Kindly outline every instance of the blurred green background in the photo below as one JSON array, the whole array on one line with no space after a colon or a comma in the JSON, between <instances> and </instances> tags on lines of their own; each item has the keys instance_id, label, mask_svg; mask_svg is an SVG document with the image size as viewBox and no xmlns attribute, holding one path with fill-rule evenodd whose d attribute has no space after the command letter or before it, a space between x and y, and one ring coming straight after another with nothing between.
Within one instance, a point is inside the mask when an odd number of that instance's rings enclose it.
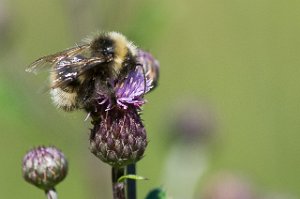
<instances>
[{"instance_id":1,"label":"blurred green background","mask_svg":"<svg viewBox=\"0 0 300 199\"><path fill-rule=\"evenodd\" d=\"M36 76L25 72L26 66L40 56L50 54L72 46L92 32L116 30L124 33L140 47L150 51L161 63L161 76L159 88L147 96L149 103L145 106L143 116L150 141L144 158L138 163L138 174L149 178L149 181L138 182L139 198L143 198L150 189L161 186L168 190L164 177L169 154L177 147L179 141L174 141L170 125L176 106L199 107L203 98L212 106L217 119L213 141L194 151L190 151L195 157L205 151L205 167L196 181L194 195L200 195L212 175L223 171L242 174L250 180L259 196L269 192L283 193L296 198L300 196L300 95L299 91L300 79L300 1L290 0L242 0L204 0L194 1L164 0L126 0L78 0L26 1L18 0L10 1L0 0L0 124L1 130L0 149L0 182L1 198L44 198L43 193L23 180L21 174L21 160L26 151L37 145L55 145L65 153L70 163L69 175L57 188L60 198L111 198L110 175L110 168L95 158L88 150L88 139L90 124L84 121L85 113L65 113L54 108L48 94L42 94L38 92L47 81L47 73ZM191 158L189 164L195 164ZM196 99L192 103L189 98Z\"/></svg>"}]
</instances>

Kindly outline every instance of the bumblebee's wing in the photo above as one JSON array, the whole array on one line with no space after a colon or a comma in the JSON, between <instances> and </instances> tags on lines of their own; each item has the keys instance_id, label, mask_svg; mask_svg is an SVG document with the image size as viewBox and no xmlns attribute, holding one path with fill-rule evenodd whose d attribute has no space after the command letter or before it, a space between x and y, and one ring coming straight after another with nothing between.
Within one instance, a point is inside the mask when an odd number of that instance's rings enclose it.
<instances>
[{"instance_id":1,"label":"bumblebee's wing","mask_svg":"<svg viewBox=\"0 0 300 199\"><path fill-rule=\"evenodd\" d=\"M83 56L79 55L78 56L70 57L71 58L66 58L58 62L54 68L56 75L57 73L57 78L53 80L51 88L64 87L78 78L78 77L94 67L102 63L106 62L106 60L102 57L95 57L87 58Z\"/></svg>"},{"instance_id":2,"label":"bumblebee's wing","mask_svg":"<svg viewBox=\"0 0 300 199\"><path fill-rule=\"evenodd\" d=\"M56 64L62 60L69 57L76 56L76 55L88 53L90 45L89 44L85 44L85 45L76 46L57 53L42 57L38 59L29 65L26 69L27 72L31 72L36 73L41 70L47 68L49 68L55 64Z\"/></svg>"}]
</instances>

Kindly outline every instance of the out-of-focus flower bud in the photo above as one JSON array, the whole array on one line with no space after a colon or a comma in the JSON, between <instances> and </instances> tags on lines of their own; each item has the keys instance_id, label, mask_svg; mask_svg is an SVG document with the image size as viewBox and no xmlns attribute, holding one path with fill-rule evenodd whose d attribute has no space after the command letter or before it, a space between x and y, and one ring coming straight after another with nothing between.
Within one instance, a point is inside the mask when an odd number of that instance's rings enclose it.
<instances>
[{"instance_id":1,"label":"out-of-focus flower bud","mask_svg":"<svg viewBox=\"0 0 300 199\"><path fill-rule=\"evenodd\" d=\"M252 187L250 183L244 179L231 174L219 174L209 183L205 190L204 196L198 198L209 199L253 199L257 198L255 193L252 189Z\"/></svg>"}]
</instances>

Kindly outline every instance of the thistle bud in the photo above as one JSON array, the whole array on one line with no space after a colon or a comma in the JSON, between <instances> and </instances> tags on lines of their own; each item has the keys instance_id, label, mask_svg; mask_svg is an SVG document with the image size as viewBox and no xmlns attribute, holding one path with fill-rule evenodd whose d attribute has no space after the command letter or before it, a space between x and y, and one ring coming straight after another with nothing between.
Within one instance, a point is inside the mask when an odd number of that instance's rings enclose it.
<instances>
[{"instance_id":1,"label":"thistle bud","mask_svg":"<svg viewBox=\"0 0 300 199\"><path fill-rule=\"evenodd\" d=\"M108 111L104 110L100 112L100 119L97 123L95 120L93 129L91 130L90 143L90 148L91 152L103 161L109 164L114 167L122 167L132 163L136 162L142 158L147 145L146 132L138 113L135 108L128 107L126 110L116 108Z\"/></svg>"},{"instance_id":2,"label":"thistle bud","mask_svg":"<svg viewBox=\"0 0 300 199\"><path fill-rule=\"evenodd\" d=\"M67 175L68 165L67 161L63 153L54 147L45 147L41 146L31 150L24 156L23 161L23 176L26 181L44 190L48 190L53 189L55 185L62 181L65 177Z\"/></svg>"}]
</instances>

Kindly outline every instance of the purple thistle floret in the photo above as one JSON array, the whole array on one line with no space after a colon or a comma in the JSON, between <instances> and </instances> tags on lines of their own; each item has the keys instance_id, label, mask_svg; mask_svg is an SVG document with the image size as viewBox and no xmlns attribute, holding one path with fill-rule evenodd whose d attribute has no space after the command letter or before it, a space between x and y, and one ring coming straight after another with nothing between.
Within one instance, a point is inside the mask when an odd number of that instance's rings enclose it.
<instances>
[{"instance_id":1,"label":"purple thistle floret","mask_svg":"<svg viewBox=\"0 0 300 199\"><path fill-rule=\"evenodd\" d=\"M153 86L152 85L152 80L148 79L145 79L145 77L140 68L139 68L135 71L130 72L128 76L125 80L125 81L116 85L116 97L118 105L122 106L126 110L128 106L125 104L131 104L138 108L139 108L145 103L144 94L145 94L150 91L150 90Z\"/></svg>"},{"instance_id":2,"label":"purple thistle floret","mask_svg":"<svg viewBox=\"0 0 300 199\"><path fill-rule=\"evenodd\" d=\"M152 84L152 80L150 79L145 78L145 76L141 68L137 67L136 70L130 72L126 78L122 81L120 82L116 82L114 86L114 98L117 105L117 108L123 109L127 109L129 105L133 105L134 107L139 109L146 102L143 95L150 91L153 86ZM115 104L112 100L112 96L106 92L103 92L103 90L100 90L96 93L98 94L97 99L97 103L102 106L106 106L106 110L109 110L113 108Z\"/></svg>"},{"instance_id":3,"label":"purple thistle floret","mask_svg":"<svg viewBox=\"0 0 300 199\"><path fill-rule=\"evenodd\" d=\"M104 89L97 89L96 93L97 93L94 110L91 114L93 119L92 124L94 125L92 130L91 128L90 145L91 152L103 161L114 167L122 167L132 163L136 162L142 158L147 144L146 132L140 116L141 106L146 103L144 95L155 87L154 82L157 83L158 73L154 72L158 69L158 63L150 54L146 56L146 51L142 54L138 54L138 60L140 64L136 66L136 69L130 72L124 79L120 79L112 84L113 92L109 92Z\"/></svg>"}]
</instances>

